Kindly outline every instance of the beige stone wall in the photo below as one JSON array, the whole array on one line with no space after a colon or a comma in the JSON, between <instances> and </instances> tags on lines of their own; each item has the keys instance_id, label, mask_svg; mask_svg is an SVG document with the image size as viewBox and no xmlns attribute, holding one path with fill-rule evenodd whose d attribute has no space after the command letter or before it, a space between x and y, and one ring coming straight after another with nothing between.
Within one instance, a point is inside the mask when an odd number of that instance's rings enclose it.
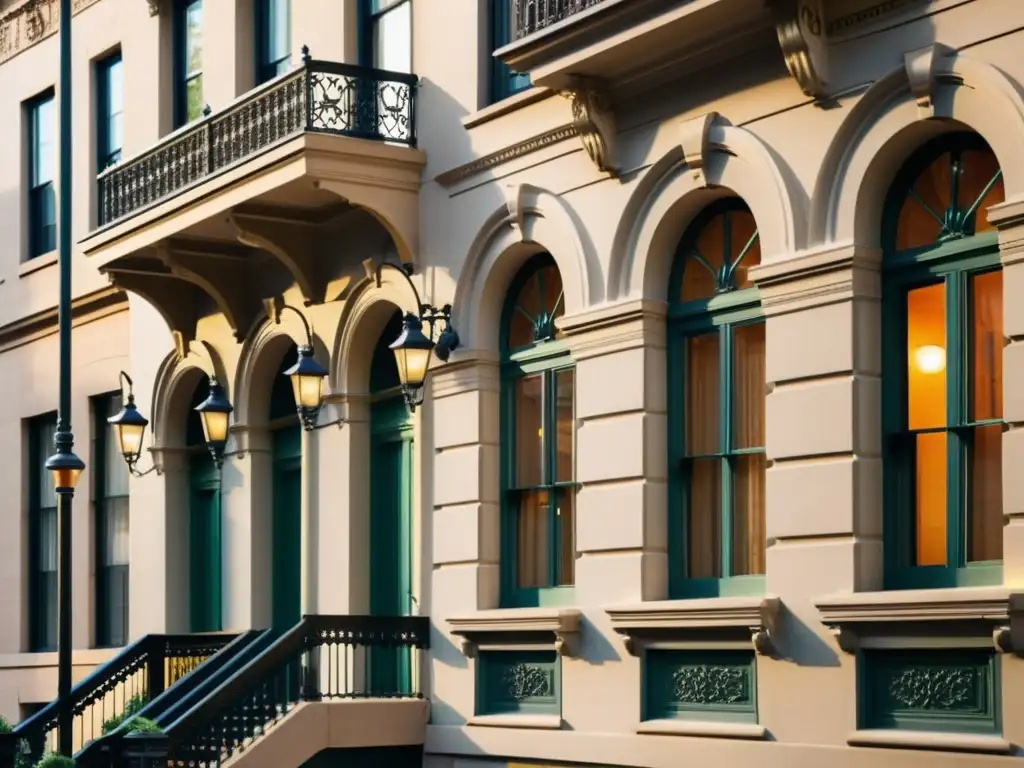
<instances>
[{"instance_id":1,"label":"beige stone wall","mask_svg":"<svg viewBox=\"0 0 1024 768\"><path fill-rule=\"evenodd\" d=\"M448 365L434 367L426 405L416 413L414 591L420 611L434 620L432 660L423 682L432 700L426 747L431 768L477 768L531 761L667 768L680 760L727 765L759 761L781 766L946 764L979 765L999 758L847 747L856 719L856 663L824 624L815 603L859 592L868 605L887 605L881 590L879 230L881 200L896 169L915 147L955 123L973 127L991 144L1004 170L1007 202L999 212L1006 285L1005 333L1016 340L1020 203L1024 200L1024 120L1021 11L1015 0L937 1L914 22L836 47L835 106L827 110L809 102L773 51L738 88L710 76L638 96L618 109L617 177L599 171L571 135L468 175L459 168L573 121L568 100L539 90L483 111L487 67L483 1L449 0L443 15L428 0L414 0L414 70L422 77L417 128L427 161L420 196L416 283L427 300L453 303L462 345ZM725 187L744 199L758 221L763 258L757 274L767 318L767 591L785 605L776 657L757 657L758 710L764 745L743 734L639 735L641 668L613 627L607 609L657 607L686 614L668 598L665 301L672 254L689 221ZM578 519L575 597L583 628L576 654L562 658L562 712L554 728L512 728L474 723L476 661L464 654L448 620L474 620L499 607L500 539L498 322L508 283L530 254L550 251L565 283L565 329L576 363ZM185 476L180 451L188 396L203 375L216 372L237 408L225 471L224 519L225 627L263 626L269 619L269 447L265 413L271 378L289 341L303 334L292 315L279 326L260 322L240 344L220 314L201 320L192 354L177 360L170 334L156 310L133 296L130 311L76 331L76 401L114 387L117 368L131 368L140 407L154 420L153 457L164 471L132 482L132 564L131 635L187 627ZM368 610L368 359L390 312L411 303L404 284L389 279L378 289L352 264L353 280L340 300L306 309L332 378L322 421L347 420L305 438L303 610L322 613L360 613ZM150 17L142 0L101 0L76 16L76 78L88 83L87 60L121 42L126 58L126 157L152 144L170 125L170 96L154 84L167 77L169 33L165 17ZM0 241L0 326L54 305L56 269L47 265L24 275L18 181L6 172L0 193L0 227L19 234ZM208 0L208 102L219 109L250 87L246 0ZM1015 427L1005 434L1005 585L993 591L911 595L910 604L1001 600L1024 579L1021 495L1012 462L1024 443ZM318 58L354 61L354 1L295 0L293 59L306 41ZM19 126L18 103L54 83L57 38L48 38L0 66L0 126ZM0 376L55 382L55 336L0 354ZM1024 742L1024 662L1002 654L1003 737L1012 744ZM931 91L911 93L904 55L934 42L961 53L936 52ZM53 407L53 391L33 386L30 397L5 402L0 426L16 436L22 418ZM76 157L76 236L91 230L92 152ZM19 616L24 595L20 559L0 554L3 595ZM39 685L0 669L0 712L10 713ZM1005 351L1006 420L1016 426L1018 353L1015 340ZM23 132L4 127L0 167L19 167ZM76 296L105 285L90 263L76 259ZM89 599L76 593L76 644L89 645ZM0 651L17 655L24 630L9 623L0 629ZM17 487L18 448L8 448L7 486ZM89 115L90 90L76 86L75 115ZM8 497L3 519L23 520L21 509ZM712 600L701 607L719 616L731 606ZM704 115L716 117L703 144ZM76 553L89 553L89 539L78 538ZM518 615L551 622L550 613Z\"/></svg>"}]
</instances>

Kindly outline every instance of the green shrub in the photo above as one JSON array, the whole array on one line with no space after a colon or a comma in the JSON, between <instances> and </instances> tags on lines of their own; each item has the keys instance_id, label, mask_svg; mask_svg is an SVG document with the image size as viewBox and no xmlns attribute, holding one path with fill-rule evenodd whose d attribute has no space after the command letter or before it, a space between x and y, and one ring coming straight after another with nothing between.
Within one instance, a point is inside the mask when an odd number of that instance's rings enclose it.
<instances>
[{"instance_id":1,"label":"green shrub","mask_svg":"<svg viewBox=\"0 0 1024 768\"><path fill-rule=\"evenodd\" d=\"M23 739L18 742L18 751L14 760L14 768L32 768L31 763L31 759L28 755L29 747L26 741ZM0 734L9 733L13 732L14 726L4 717L0 715Z\"/></svg>"},{"instance_id":2,"label":"green shrub","mask_svg":"<svg viewBox=\"0 0 1024 768\"><path fill-rule=\"evenodd\" d=\"M13 725L4 717L0 714L0 734L11 733L13 730Z\"/></svg>"},{"instance_id":3,"label":"green shrub","mask_svg":"<svg viewBox=\"0 0 1024 768\"><path fill-rule=\"evenodd\" d=\"M127 700L122 713L104 721L102 725L102 731L104 735L109 733L116 729L126 720L131 718L145 706L147 702L142 694L136 694Z\"/></svg>"},{"instance_id":4,"label":"green shrub","mask_svg":"<svg viewBox=\"0 0 1024 768\"><path fill-rule=\"evenodd\" d=\"M127 733L138 733L163 734L163 729L154 721L144 717L135 717L129 723Z\"/></svg>"},{"instance_id":5,"label":"green shrub","mask_svg":"<svg viewBox=\"0 0 1024 768\"><path fill-rule=\"evenodd\" d=\"M35 768L75 768L75 763L72 758L56 753L51 752L44 755L40 761L36 764Z\"/></svg>"}]
</instances>

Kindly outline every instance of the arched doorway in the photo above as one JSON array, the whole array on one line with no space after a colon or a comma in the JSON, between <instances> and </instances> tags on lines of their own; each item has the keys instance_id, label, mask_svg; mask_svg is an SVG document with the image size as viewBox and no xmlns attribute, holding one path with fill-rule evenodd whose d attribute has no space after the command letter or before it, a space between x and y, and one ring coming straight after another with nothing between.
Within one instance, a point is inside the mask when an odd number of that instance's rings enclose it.
<instances>
[{"instance_id":1,"label":"arched doorway","mask_svg":"<svg viewBox=\"0 0 1024 768\"><path fill-rule=\"evenodd\" d=\"M301 619L301 492L302 434L295 405L291 381L282 373L293 364L297 354L297 347L293 343L283 357L272 384L268 418L271 440L272 470L272 505L271 526L272 538L271 571L271 620L273 628L284 629L294 626Z\"/></svg>"},{"instance_id":2,"label":"arched doorway","mask_svg":"<svg viewBox=\"0 0 1024 768\"><path fill-rule=\"evenodd\" d=\"M401 313L396 311L383 330L373 355L370 376L371 405L370 410L370 613L375 616L409 616L413 610L412 577L412 525L413 503L412 476L413 450L413 423L402 394L394 353L389 347L401 331ZM376 649L371 659L370 690L392 691L408 689L411 657L408 649Z\"/></svg>"},{"instance_id":3,"label":"arched doorway","mask_svg":"<svg viewBox=\"0 0 1024 768\"><path fill-rule=\"evenodd\" d=\"M200 414L194 409L208 398L209 382L204 376L198 383L192 396L187 420L186 443L188 455L189 489L188 541L189 549L189 624L191 632L208 632L222 630L222 511L219 473L206 445Z\"/></svg>"}]
</instances>

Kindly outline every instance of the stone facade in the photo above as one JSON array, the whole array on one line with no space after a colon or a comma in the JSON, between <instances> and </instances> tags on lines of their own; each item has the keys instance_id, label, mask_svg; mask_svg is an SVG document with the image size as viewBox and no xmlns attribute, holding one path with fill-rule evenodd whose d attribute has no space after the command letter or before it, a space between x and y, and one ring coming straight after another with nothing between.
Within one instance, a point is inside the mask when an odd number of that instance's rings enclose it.
<instances>
[{"instance_id":1,"label":"stone facade","mask_svg":"<svg viewBox=\"0 0 1024 768\"><path fill-rule=\"evenodd\" d=\"M409 608L432 620L430 663L419 673L431 703L423 764L435 768L586 765L666 768L680 764L811 766L979 765L1020 757L1024 737L1024 504L1015 460L1024 448L1021 346L1015 288L1024 278L1024 67L1018 53L1024 9L1016 0L835 3L822 23L822 4L802 0L766 22L759 4L741 55L705 38L702 69L688 59L641 79L580 82L564 74L574 66L510 44L500 55L542 83L492 104L487 96L492 67L488 1L412 2L412 70L418 77L415 148L311 134L281 142L101 227L93 124L94 60L120 45L124 61L124 157L127 163L172 132L171 9L141 0L95 0L74 16L75 423L78 454L93 467L91 397L115 391L123 368L152 427L140 467L160 470L131 480L129 636L190 630L187 421L196 385L215 374L235 406L220 495L222 627L266 627L273 614L273 380L292 345L306 337L295 312L264 318L259 300L274 296L302 312L312 327L316 358L330 370L319 428L302 435L300 595L303 613L338 614L372 612L374 353L394 312L417 309L407 283L392 271L375 281L363 259L412 262L414 285L425 302L450 305L461 343L447 363L435 360L412 424ZM886 197L904 163L929 142L952 133L980 135L999 163L1002 198L982 212L1002 269L1001 574L995 581L895 590L887 578L893 514L886 487L885 381ZM682 595L673 426L682 384L672 370L677 249L705 210L737 197L756 222L760 261L748 273L765 326L763 578L753 590ZM0 511L11 532L0 545L0 713L13 718L55 692L55 653L28 653L28 419L56 408L55 254L26 260L24 102L57 82L57 37L4 47L3 29L23 30L17 3L0 18L1 201L0 380L10 383L0 407L6 499ZM508 356L504 347L507 297L524 265L546 252L562 283L556 343L572 367L574 524L569 534L571 588L513 605L510 595ZM205 0L204 97L216 117L253 88L253 2ZM83 672L117 651L96 648L95 478L88 474L76 494L74 625L77 665ZM293 1L290 37L295 68L305 43L317 60L354 64L359 44L357 0ZM655 44L657 26L717 24L755 4L721 1L676 5L616 42L591 41L609 69ZM602 24L599 3L545 36Z\"/></svg>"}]
</instances>

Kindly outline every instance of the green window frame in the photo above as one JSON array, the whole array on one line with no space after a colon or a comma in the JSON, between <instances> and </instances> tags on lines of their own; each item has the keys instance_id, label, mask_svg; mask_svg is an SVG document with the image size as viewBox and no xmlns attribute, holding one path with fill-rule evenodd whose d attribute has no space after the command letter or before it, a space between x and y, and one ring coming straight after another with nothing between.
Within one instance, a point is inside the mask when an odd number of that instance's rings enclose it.
<instances>
[{"instance_id":1,"label":"green window frame","mask_svg":"<svg viewBox=\"0 0 1024 768\"><path fill-rule=\"evenodd\" d=\"M290 21L291 11L291 0L256 0L256 11L257 57L256 68L257 84L262 84L289 71L291 55L291 25Z\"/></svg>"},{"instance_id":2,"label":"green window frame","mask_svg":"<svg viewBox=\"0 0 1024 768\"><path fill-rule=\"evenodd\" d=\"M55 159L54 136L56 124L54 90L48 90L25 104L29 134L28 183L28 254L29 260L56 250L57 213L54 183L54 163Z\"/></svg>"},{"instance_id":3,"label":"green window frame","mask_svg":"<svg viewBox=\"0 0 1024 768\"><path fill-rule=\"evenodd\" d=\"M28 512L29 532L29 598L28 602L29 636L29 651L34 652L55 651L57 646L58 556L58 528L57 497L49 473L45 468L45 461L54 451L54 439L57 423L57 414L53 412L30 419L28 423L29 441L29 508Z\"/></svg>"},{"instance_id":4,"label":"green window frame","mask_svg":"<svg viewBox=\"0 0 1024 768\"><path fill-rule=\"evenodd\" d=\"M121 161L123 145L123 60L120 50L98 61L96 65L97 103L97 166L100 172Z\"/></svg>"},{"instance_id":5,"label":"green window frame","mask_svg":"<svg viewBox=\"0 0 1024 768\"><path fill-rule=\"evenodd\" d=\"M490 103L495 103L530 88L531 82L529 73L514 72L503 62L495 56L494 52L512 42L514 32L512 22L512 0L490 0L490 51L491 55L490 84Z\"/></svg>"},{"instance_id":6,"label":"green window frame","mask_svg":"<svg viewBox=\"0 0 1024 768\"><path fill-rule=\"evenodd\" d=\"M203 83L204 53L204 15L203 0L176 0L173 26L174 48L174 81L175 125L180 127L202 117L206 106Z\"/></svg>"},{"instance_id":7,"label":"green window frame","mask_svg":"<svg viewBox=\"0 0 1024 768\"><path fill-rule=\"evenodd\" d=\"M759 262L759 234L746 205L735 197L713 202L696 217L680 240L669 281L668 339L669 511L669 592L671 598L689 598L754 595L764 592L764 391L755 385L753 407L741 394L737 369L747 358L742 345L750 334L763 334L764 323L759 290L745 282L745 270ZM687 359L699 344L717 345L716 402L710 406L715 419L713 445L706 436L700 446L687 446L687 406L691 375L696 375ZM745 465L747 478L760 479L760 497L761 513L751 525L760 530L760 540L752 547L735 534L733 527L750 516L737 514L741 471ZM737 439L738 408L760 420L761 439L751 446ZM708 227L722 220L721 254L702 253L697 244ZM697 270L706 282L705 296L683 300L684 280L689 269ZM712 525L709 542L691 543L691 529L705 514ZM708 493L715 506L707 514L707 505L694 503L692 496L699 491L698 483L709 483L718 490ZM742 556L760 558L759 573L744 573L738 561ZM693 552L712 552L710 564L698 564ZM748 222L754 234L743 231L737 221Z\"/></svg>"},{"instance_id":8,"label":"green window frame","mask_svg":"<svg viewBox=\"0 0 1024 768\"><path fill-rule=\"evenodd\" d=\"M924 145L908 159L895 178L885 204L882 241L886 246L883 264L882 410L885 560L884 586L893 589L992 585L1002 583L1002 539L1001 482L983 482L1000 469L1002 420L1001 374L991 377L991 406L978 406L986 394L976 387L977 355L986 351L992 365L1000 371L1003 341L1001 308L997 328L979 340L978 309L986 306L983 285L1001 274L997 232L985 229L984 208L1001 200L1001 171L996 164L985 170L981 158L986 152L994 165L992 152L976 133L947 134ZM912 382L911 338L922 321L907 306L926 289L941 290L942 338L944 357L944 368L935 372L943 388L944 417L927 423L911 417L912 403L921 391ZM918 461L926 461L937 448L944 453L945 486L942 503L945 543L930 554L918 504L927 505L934 492L918 484ZM900 217L907 206L931 222L935 239L900 249ZM942 170L946 210L936 210L941 197L926 201L918 191L933 167ZM998 548L999 558L973 559L972 550L978 541L987 554ZM998 503L998 514L974 517L975 510L994 509ZM997 445L996 462L986 451ZM971 181L978 194L967 191Z\"/></svg>"},{"instance_id":9,"label":"green window frame","mask_svg":"<svg viewBox=\"0 0 1024 768\"><path fill-rule=\"evenodd\" d=\"M501 335L502 362L501 367L501 476L502 500L501 605L508 607L567 605L574 601L576 545L575 537L575 364L564 341L559 338L554 322L565 310L558 269L551 255L542 252L529 260L512 281L502 314ZM520 433L526 424L537 431L539 445L536 451L528 453ZM536 549L531 553L520 545L520 532L529 529ZM568 447L557 437L558 425L567 421L571 424ZM527 307L520 300L536 289L537 302ZM545 278L559 282L545 287Z\"/></svg>"},{"instance_id":10,"label":"green window frame","mask_svg":"<svg viewBox=\"0 0 1024 768\"><path fill-rule=\"evenodd\" d=\"M119 412L122 404L120 393L110 393L93 399L93 497L95 529L96 575L95 589L96 633L96 647L122 647L127 644L129 633L129 533L130 520L129 473L107 419Z\"/></svg>"}]
</instances>

